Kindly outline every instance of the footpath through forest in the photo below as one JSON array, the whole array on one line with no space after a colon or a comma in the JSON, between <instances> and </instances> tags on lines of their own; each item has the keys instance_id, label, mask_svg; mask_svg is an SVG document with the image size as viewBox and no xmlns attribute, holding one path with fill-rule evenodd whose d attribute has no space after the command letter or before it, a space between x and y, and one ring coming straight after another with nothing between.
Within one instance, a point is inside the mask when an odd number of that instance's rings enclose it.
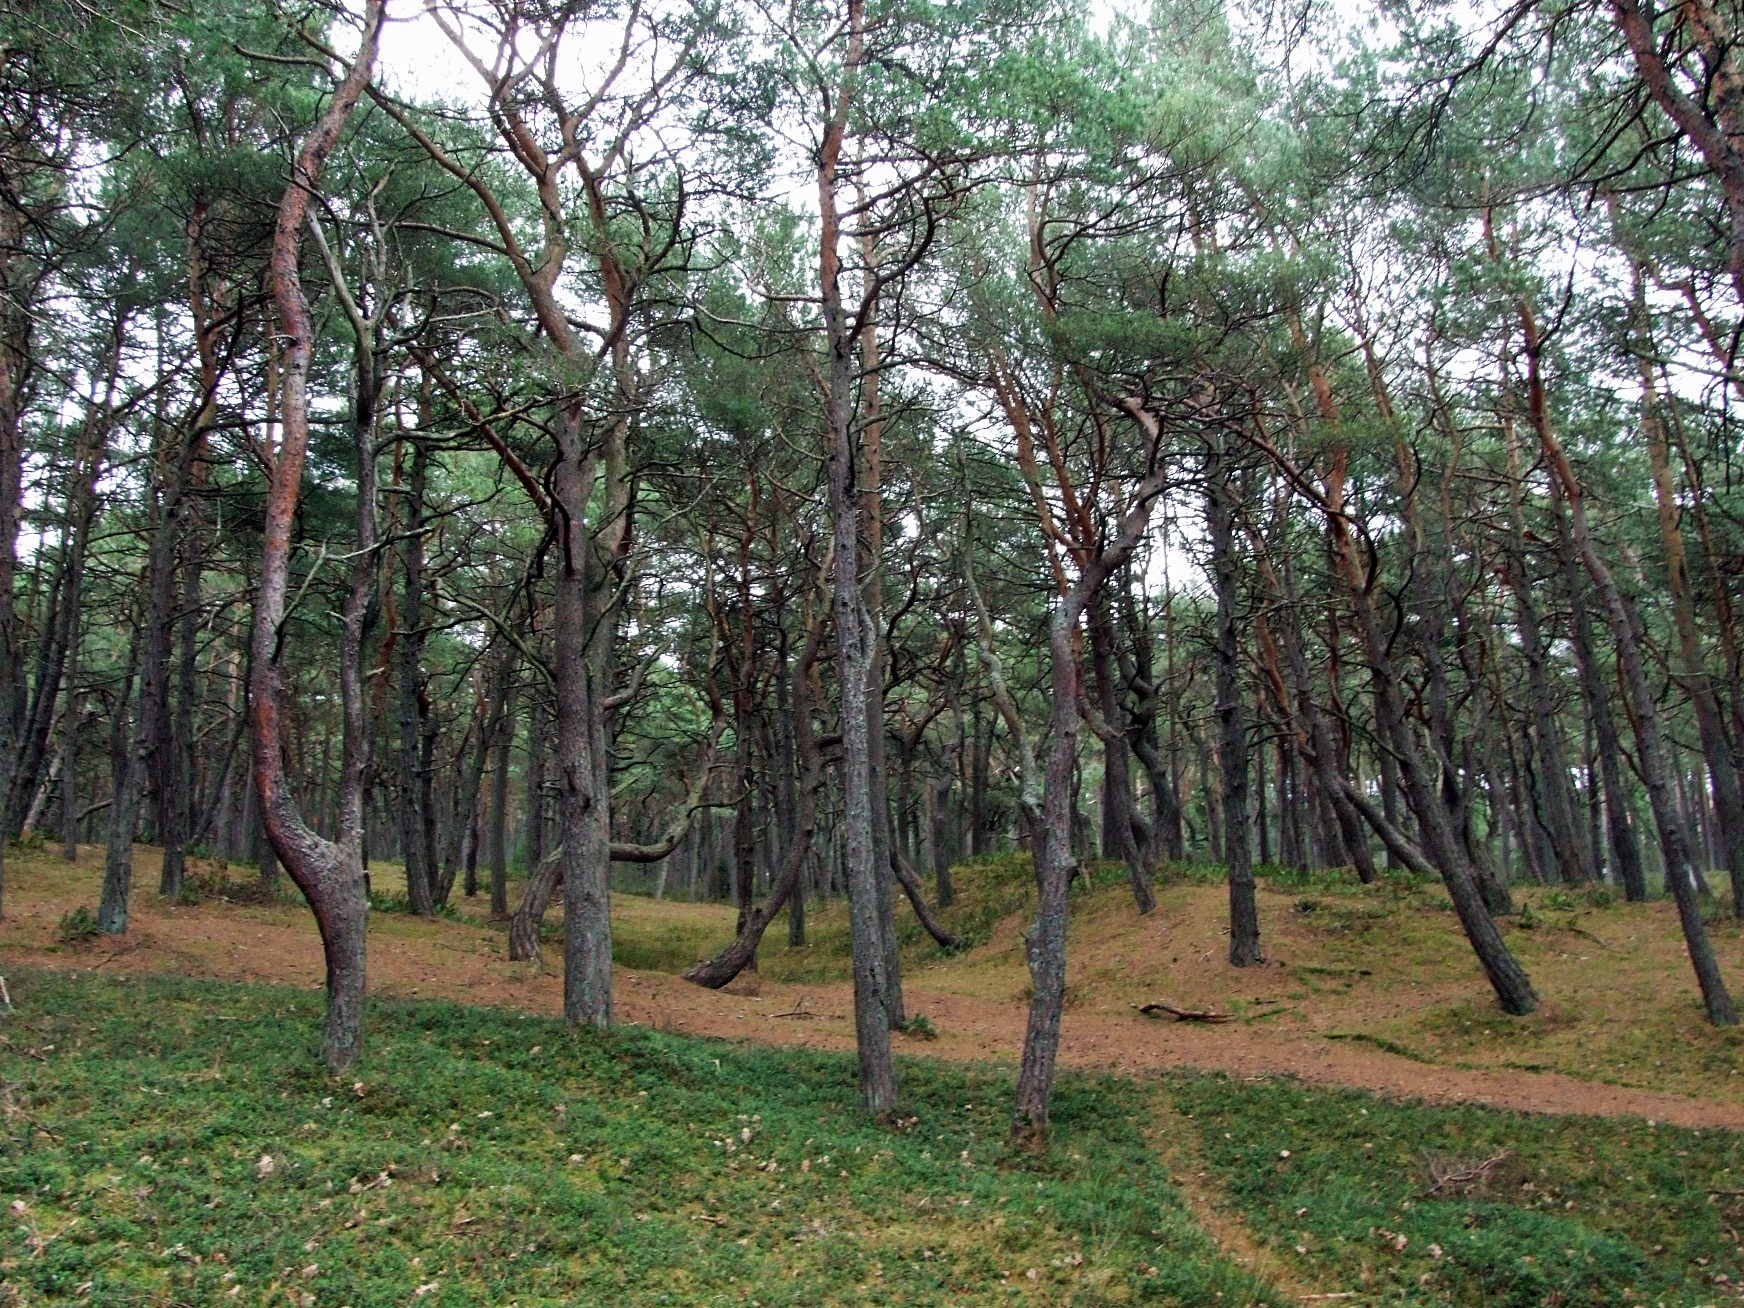
<instances>
[{"instance_id":1,"label":"footpath through forest","mask_svg":"<svg viewBox=\"0 0 1744 1308\"><path fill-rule=\"evenodd\" d=\"M1688 1127L1744 1129L1744 1042L1703 1026L1686 968L1678 972L1671 905L1622 906L1546 924L1514 935L1547 1000L1539 1015L1511 1021L1485 1003L1482 976L1421 923L1422 909L1389 910L1275 892L1261 896L1272 962L1238 974L1223 963L1216 887L1172 887L1149 919L1106 890L1074 921L1072 1001L1065 1018L1062 1059L1071 1066L1131 1074L1182 1067L1252 1078L1280 1075L1399 1097L1565 1115L1631 1116ZM153 973L300 986L321 984L321 955L313 921L300 902L255 907L216 898L191 906L140 893L127 935L69 944L59 940L61 918L89 899L93 872L42 858L9 866L8 920L0 926L0 975L10 966ZM667 971L617 969L616 1020L685 1034L834 1050L852 1050L851 989L843 980L783 981L788 950L773 932L764 947L765 968L718 992L699 989ZM547 944L545 971L506 962L502 931L466 918L428 920L379 911L372 917L369 966L372 992L555 1014L562 998L555 940ZM900 1040L904 1053L961 1061L1013 1064L1022 1039L1026 997L1016 914L967 954L909 970L907 1008L932 1031ZM731 934L731 909L622 897L614 907L615 928L625 943ZM1136 1009L1146 997L1232 1017L1216 1024L1143 1017ZM1729 973L1744 971L1744 934L1728 925L1716 934ZM1350 957L1365 929L1386 942L1369 967L1338 961ZM141 877L155 851L141 850Z\"/></svg>"}]
</instances>

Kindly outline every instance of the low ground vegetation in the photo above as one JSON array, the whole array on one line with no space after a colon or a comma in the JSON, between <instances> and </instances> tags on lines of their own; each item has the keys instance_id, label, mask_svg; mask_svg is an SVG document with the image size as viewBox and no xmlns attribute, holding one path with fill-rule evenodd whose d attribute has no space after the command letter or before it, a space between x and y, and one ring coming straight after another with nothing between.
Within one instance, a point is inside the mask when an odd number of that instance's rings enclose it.
<instances>
[{"instance_id":1,"label":"low ground vegetation","mask_svg":"<svg viewBox=\"0 0 1744 1308\"><path fill-rule=\"evenodd\" d=\"M957 869L958 904L943 915L965 945L942 952L914 925L903 931L913 1029L903 1037L902 1111L883 1123L861 1119L845 1029L846 924L833 906L813 910L809 945L793 951L772 931L758 970L718 995L672 976L731 938L730 908L618 896L613 919L628 1025L606 1035L571 1035L554 1021L555 979L503 961L501 931L464 899L437 920L396 911L394 869L377 867L372 936L378 990L364 1065L331 1079L316 1059L318 959L301 905L263 902L245 870L201 863L181 901L143 902L128 940L96 940L77 928L91 873L35 850L14 854L12 913L0 936L12 1007L0 1017L0 1191L9 1196L0 1251L0 1302L830 1304L1103 1303L1435 1305L1716 1305L1744 1300L1744 1134L1608 1116L1610 1101L1573 1102L1576 1119L1398 1099L1480 1072L1528 1108L1538 1087L1632 1087L1726 1122L1744 1100L1737 1034L1709 1027L1684 981L1671 907L1547 889L1524 892L1509 942L1544 980L1545 1011L1507 1020L1491 1004L1436 887L1399 876L1362 888L1345 874L1262 876L1268 966L1234 975L1219 957L1221 889L1203 869L1174 869L1150 918L1136 916L1118 870L1097 868L1074 893L1069 1059L1122 1073L1075 1072L1061 1086L1053 1148L1040 1157L1009 1148L1005 1123L1024 984L1020 931L1034 901L1027 861L1006 855ZM1325 1081L1359 1050L1386 1070L1386 1097L1256 1073L1255 1050ZM1212 1028L1152 1022L1132 1010L1157 997L1231 1018ZM1714 931L1728 969L1744 964L1739 927L1721 920Z\"/></svg>"}]
</instances>

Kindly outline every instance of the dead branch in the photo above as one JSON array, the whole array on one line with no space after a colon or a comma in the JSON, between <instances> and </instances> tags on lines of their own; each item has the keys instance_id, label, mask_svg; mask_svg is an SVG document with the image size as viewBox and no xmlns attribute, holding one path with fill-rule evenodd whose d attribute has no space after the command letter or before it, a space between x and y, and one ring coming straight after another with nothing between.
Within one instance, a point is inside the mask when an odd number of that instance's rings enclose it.
<instances>
[{"instance_id":1,"label":"dead branch","mask_svg":"<svg viewBox=\"0 0 1744 1308\"><path fill-rule=\"evenodd\" d=\"M1228 1023L1234 1020L1233 1014L1215 1012L1207 1010L1194 1010L1178 1008L1160 1001L1154 1001L1138 1006L1138 1011L1148 1016L1167 1014L1179 1021L1218 1024Z\"/></svg>"},{"instance_id":2,"label":"dead branch","mask_svg":"<svg viewBox=\"0 0 1744 1308\"><path fill-rule=\"evenodd\" d=\"M1427 1194L1434 1195L1451 1188L1455 1189L1477 1183L1499 1164L1510 1156L1510 1150L1503 1149L1484 1161L1465 1168L1452 1167L1444 1160L1428 1159L1430 1176L1433 1182Z\"/></svg>"}]
</instances>

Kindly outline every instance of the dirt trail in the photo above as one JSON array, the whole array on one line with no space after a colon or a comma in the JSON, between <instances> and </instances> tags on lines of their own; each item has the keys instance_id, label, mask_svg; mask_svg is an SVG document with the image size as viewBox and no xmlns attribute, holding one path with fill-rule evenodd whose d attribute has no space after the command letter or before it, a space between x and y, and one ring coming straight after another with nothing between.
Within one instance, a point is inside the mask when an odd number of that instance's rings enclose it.
<instances>
[{"instance_id":1,"label":"dirt trail","mask_svg":"<svg viewBox=\"0 0 1744 1308\"><path fill-rule=\"evenodd\" d=\"M1071 1066L1132 1073L1185 1067L1253 1078L1288 1075L1313 1083L1444 1103L1474 1103L1527 1112L1603 1116L1632 1116L1690 1127L1744 1129L1744 1104L1614 1086L1554 1073L1507 1070L1468 1070L1431 1065L1358 1041L1328 1039L1324 1032L1290 1030L1271 1023L1204 1025L1105 1010L1067 1012L1063 1026L1062 1061ZM301 906L245 907L218 902L188 908L138 893L127 937L57 948L54 929L85 888L82 877L63 894L53 885L34 892L22 877L8 885L10 917L0 927L0 973L9 965L171 974L306 986L321 984L320 952L311 917ZM780 985L754 977L724 992L704 991L667 974L618 969L617 1020L688 1034L830 1050L852 1049L851 992L846 984ZM544 1013L560 1012L560 978L503 961L503 936L463 920L424 922L385 913L372 920L370 948L371 989L380 994L453 1000ZM1020 996L980 997L929 987L924 970L906 987L910 1011L930 1019L937 1039L898 1038L903 1054L1011 1065L1021 1044L1025 1015Z\"/></svg>"}]
</instances>

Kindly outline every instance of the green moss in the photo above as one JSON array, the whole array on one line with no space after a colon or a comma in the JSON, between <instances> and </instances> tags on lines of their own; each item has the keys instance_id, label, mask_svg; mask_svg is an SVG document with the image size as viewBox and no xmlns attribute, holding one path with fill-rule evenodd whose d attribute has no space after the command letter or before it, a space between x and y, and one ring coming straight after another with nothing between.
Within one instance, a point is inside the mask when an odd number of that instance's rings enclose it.
<instances>
[{"instance_id":1,"label":"green moss","mask_svg":"<svg viewBox=\"0 0 1744 1308\"><path fill-rule=\"evenodd\" d=\"M19 1202L0 1228L0 1280L26 1302L418 1304L894 1304L1027 1302L1053 1304L1281 1302L1217 1251L1183 1208L1142 1134L1149 1098L1136 1083L1069 1076L1058 1088L1055 1149L1040 1159L1008 1151L1009 1076L903 1060L904 1108L896 1130L860 1112L851 1058L679 1038L642 1030L574 1034L553 1021L438 1003L375 1003L365 1063L345 1078L327 1077L313 1056L321 996L265 987L20 972L8 976L16 1011L8 1036L32 1054L0 1065L0 1191Z\"/></svg>"},{"instance_id":2,"label":"green moss","mask_svg":"<svg viewBox=\"0 0 1744 1308\"><path fill-rule=\"evenodd\" d=\"M1694 1132L1630 1121L1525 1116L1472 1107L1435 1107L1275 1082L1183 1075L1171 1079L1174 1102L1198 1134L1202 1157L1257 1237L1299 1263L1316 1283L1362 1289L1362 1302L1528 1308L1549 1305L1712 1304L1732 1295L1744 1264L1736 1233L1744 1207L1724 1194L1744 1186L1744 1137L1728 1132Z\"/></svg>"}]
</instances>

